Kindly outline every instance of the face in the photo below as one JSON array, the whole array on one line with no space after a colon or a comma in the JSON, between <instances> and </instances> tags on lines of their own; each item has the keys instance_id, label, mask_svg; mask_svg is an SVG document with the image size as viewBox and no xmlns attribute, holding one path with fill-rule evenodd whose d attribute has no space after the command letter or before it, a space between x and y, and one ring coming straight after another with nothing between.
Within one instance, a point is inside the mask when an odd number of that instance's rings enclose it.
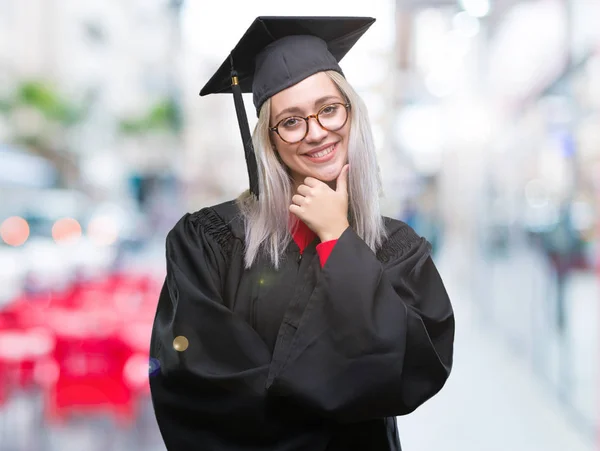
<instances>
[{"instance_id":1,"label":"face","mask_svg":"<svg viewBox=\"0 0 600 451\"><path fill-rule=\"evenodd\" d=\"M325 182L334 182L347 162L348 140L350 125L350 116L344 126L336 131L329 131L321 127L315 118L309 118L308 133L302 141L292 144L287 143L275 132L271 132L271 140L285 165L289 168L296 185L301 184L306 177L312 177ZM335 103L347 103L334 83L323 71L305 79L299 83L276 94L271 99L271 119L270 126L273 127L281 121L290 117L306 117L313 114L317 114L322 107ZM324 124L331 109L325 109L321 117ZM292 121L280 125L280 129L285 125L299 124L303 121Z\"/></svg>"}]
</instances>

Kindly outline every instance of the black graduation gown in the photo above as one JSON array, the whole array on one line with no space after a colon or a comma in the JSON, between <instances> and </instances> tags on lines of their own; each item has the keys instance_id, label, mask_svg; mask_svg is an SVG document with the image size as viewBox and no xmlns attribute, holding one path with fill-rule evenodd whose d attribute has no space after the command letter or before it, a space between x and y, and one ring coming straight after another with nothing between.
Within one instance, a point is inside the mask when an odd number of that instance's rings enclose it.
<instances>
[{"instance_id":1,"label":"black graduation gown","mask_svg":"<svg viewBox=\"0 0 600 451\"><path fill-rule=\"evenodd\" d=\"M454 314L441 279L431 259L429 243L401 221L385 218L390 237L376 255L350 227L344 231L322 269L315 249L318 237L301 253L293 240L286 251L286 260L277 272L262 258L249 271L243 268L244 230L234 200L184 216L168 234L166 242L167 276L160 296L152 334L150 387L157 421L168 451L230 451L234 450L289 451L400 451L395 416L409 413L439 391L447 380L453 360ZM188 346L181 347L178 337L186 337Z\"/></svg>"}]
</instances>

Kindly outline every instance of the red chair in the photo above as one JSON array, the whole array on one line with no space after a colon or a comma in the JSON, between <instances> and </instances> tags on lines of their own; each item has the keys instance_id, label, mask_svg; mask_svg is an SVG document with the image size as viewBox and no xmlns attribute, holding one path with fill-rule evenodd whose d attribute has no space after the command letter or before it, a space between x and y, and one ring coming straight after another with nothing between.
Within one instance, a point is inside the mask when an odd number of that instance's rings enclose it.
<instances>
[{"instance_id":1,"label":"red chair","mask_svg":"<svg viewBox=\"0 0 600 451\"><path fill-rule=\"evenodd\" d=\"M14 389L22 390L31 388L36 385L35 374L37 364L51 355L54 350L54 337L47 329L39 328L1 328L0 333L0 365L4 387L9 392Z\"/></svg>"},{"instance_id":2,"label":"red chair","mask_svg":"<svg viewBox=\"0 0 600 451\"><path fill-rule=\"evenodd\" d=\"M10 345L3 359L0 351L0 400L8 391L2 387L38 385L43 388L46 419L51 422L63 422L72 412L109 413L122 425L129 425L135 418L137 401L148 396L148 353L152 323L162 282L144 275L120 273L94 280L80 282L59 292L23 296L17 299L0 314L0 340L21 343L21 348Z\"/></svg>"},{"instance_id":3,"label":"red chair","mask_svg":"<svg viewBox=\"0 0 600 451\"><path fill-rule=\"evenodd\" d=\"M152 328L152 319L146 319L141 312L139 317L129 322L128 326L121 329L120 333L120 337L127 346L132 350L132 354L126 363L124 370L124 376L126 381L131 388L137 400L146 398L150 393L148 380L149 368L149 351Z\"/></svg>"},{"instance_id":4,"label":"red chair","mask_svg":"<svg viewBox=\"0 0 600 451\"><path fill-rule=\"evenodd\" d=\"M0 358L0 407L2 407L6 402L9 396L9 381L10 377L9 374L9 370L6 363ZM0 334L8 327L9 323L6 317L0 312Z\"/></svg>"},{"instance_id":5,"label":"red chair","mask_svg":"<svg viewBox=\"0 0 600 451\"><path fill-rule=\"evenodd\" d=\"M71 325L58 335L53 359L58 372L55 382L46 387L46 417L51 422L63 422L69 414L76 412L91 413L107 412L113 416L118 424L129 425L134 421L135 409L131 388L124 379L124 368L132 352L115 333L115 327L107 322L99 312L71 312L71 318L66 322Z\"/></svg>"}]
</instances>

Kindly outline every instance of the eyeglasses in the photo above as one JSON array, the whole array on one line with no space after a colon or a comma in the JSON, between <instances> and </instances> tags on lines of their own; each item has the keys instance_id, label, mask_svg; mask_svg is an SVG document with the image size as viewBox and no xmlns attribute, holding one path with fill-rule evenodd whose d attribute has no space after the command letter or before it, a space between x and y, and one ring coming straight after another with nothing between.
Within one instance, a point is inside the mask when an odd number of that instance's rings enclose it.
<instances>
[{"instance_id":1,"label":"eyeglasses","mask_svg":"<svg viewBox=\"0 0 600 451\"><path fill-rule=\"evenodd\" d=\"M322 106L317 113L306 117L294 116L285 118L278 122L274 127L270 127L269 130L277 133L280 138L285 142L289 144L294 144L300 142L307 136L309 129L309 118L315 118L320 127L325 130L334 132L340 129L346 124L348 117L349 103L335 103Z\"/></svg>"}]
</instances>

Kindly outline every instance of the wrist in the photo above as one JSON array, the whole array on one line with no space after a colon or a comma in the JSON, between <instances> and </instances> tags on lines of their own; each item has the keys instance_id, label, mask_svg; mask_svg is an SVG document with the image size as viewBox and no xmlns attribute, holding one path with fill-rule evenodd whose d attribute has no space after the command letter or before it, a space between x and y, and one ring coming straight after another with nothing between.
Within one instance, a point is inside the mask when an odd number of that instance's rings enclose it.
<instances>
[{"instance_id":1,"label":"wrist","mask_svg":"<svg viewBox=\"0 0 600 451\"><path fill-rule=\"evenodd\" d=\"M348 222L344 223L346 224L341 224L339 227L333 228L319 234L320 241L323 242L334 240L338 239L349 226Z\"/></svg>"}]
</instances>

